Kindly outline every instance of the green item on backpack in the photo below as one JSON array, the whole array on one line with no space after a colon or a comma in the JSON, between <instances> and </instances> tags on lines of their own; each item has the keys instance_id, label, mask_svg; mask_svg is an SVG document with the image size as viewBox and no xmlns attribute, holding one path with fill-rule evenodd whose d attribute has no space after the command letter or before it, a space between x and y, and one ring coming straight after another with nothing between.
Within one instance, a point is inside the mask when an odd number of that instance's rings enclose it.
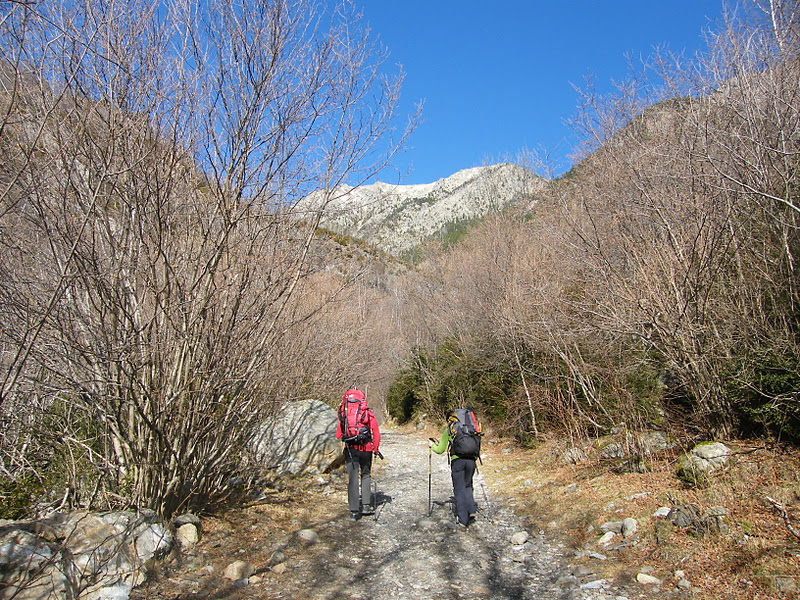
<instances>
[{"instance_id":1,"label":"green item on backpack","mask_svg":"<svg viewBox=\"0 0 800 600\"><path fill-rule=\"evenodd\" d=\"M480 424L475 416L474 412L468 408L461 408L452 412L449 418L450 440L450 454L462 458L467 458L478 459L480 456L481 440L482 433Z\"/></svg>"}]
</instances>

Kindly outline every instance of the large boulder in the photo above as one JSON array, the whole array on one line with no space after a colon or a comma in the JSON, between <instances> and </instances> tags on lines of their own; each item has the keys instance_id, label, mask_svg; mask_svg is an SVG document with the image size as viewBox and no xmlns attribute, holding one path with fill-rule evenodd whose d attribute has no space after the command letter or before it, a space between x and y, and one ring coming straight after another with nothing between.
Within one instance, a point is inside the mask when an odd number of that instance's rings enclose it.
<instances>
[{"instance_id":1,"label":"large boulder","mask_svg":"<svg viewBox=\"0 0 800 600\"><path fill-rule=\"evenodd\" d=\"M41 521L0 521L0 600L13 597L17 600L73 599L88 600L127 599L131 589L145 580L144 564L152 558L162 556L172 548L173 534L153 512L129 512L90 513L86 512L56 513Z\"/></svg>"},{"instance_id":2,"label":"large boulder","mask_svg":"<svg viewBox=\"0 0 800 600\"><path fill-rule=\"evenodd\" d=\"M713 472L721 468L727 463L730 453L729 448L720 442L704 442L694 447L690 452L683 455L678 459L677 470L678 477L687 483L695 485L703 482Z\"/></svg>"},{"instance_id":3,"label":"large boulder","mask_svg":"<svg viewBox=\"0 0 800 600\"><path fill-rule=\"evenodd\" d=\"M257 459L261 461L268 467L282 474L320 473L329 470L341 458L341 444L335 436L338 419L336 411L321 401L313 400L304 400L288 403L273 417L256 426L251 448Z\"/></svg>"}]
</instances>

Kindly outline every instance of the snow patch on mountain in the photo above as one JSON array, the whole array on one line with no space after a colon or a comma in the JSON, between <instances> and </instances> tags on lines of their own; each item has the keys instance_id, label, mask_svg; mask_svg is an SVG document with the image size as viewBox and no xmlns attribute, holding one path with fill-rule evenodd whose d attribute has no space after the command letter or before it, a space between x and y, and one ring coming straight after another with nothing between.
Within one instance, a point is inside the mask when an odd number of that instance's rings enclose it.
<instances>
[{"instance_id":1,"label":"snow patch on mountain","mask_svg":"<svg viewBox=\"0 0 800 600\"><path fill-rule=\"evenodd\" d=\"M398 256L439 235L459 223L479 218L523 201L530 201L532 195L544 184L544 180L530 171L513 164L499 164L461 170L451 176L429 184L395 185L380 182L359 187L341 186L329 193L318 192L303 200L298 208L302 210L315 210L324 206L324 215L321 225L339 233L362 239Z\"/></svg>"}]
</instances>

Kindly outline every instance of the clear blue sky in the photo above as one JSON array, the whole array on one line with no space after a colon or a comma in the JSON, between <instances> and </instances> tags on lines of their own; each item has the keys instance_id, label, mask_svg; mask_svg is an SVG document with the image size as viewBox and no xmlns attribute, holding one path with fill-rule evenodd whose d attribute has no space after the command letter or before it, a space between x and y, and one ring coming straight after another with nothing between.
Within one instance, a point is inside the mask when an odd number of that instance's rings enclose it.
<instances>
[{"instance_id":1,"label":"clear blue sky","mask_svg":"<svg viewBox=\"0 0 800 600\"><path fill-rule=\"evenodd\" d=\"M567 157L575 145L574 134L564 122L575 115L579 96L571 84L582 87L586 74L593 74L601 91L613 79L622 80L627 74L627 56L648 56L656 45L691 52L703 46L702 34L722 13L722 0L357 0L367 23L390 53L389 65L400 64L406 74L403 90L404 115L410 112L415 101L424 100L423 121L409 142L410 148L394 162L401 172L412 171L401 183L429 183L462 169L516 157L522 149L548 149L558 161L556 175L570 168ZM396 182L398 176L389 172L379 179Z\"/></svg>"}]
</instances>

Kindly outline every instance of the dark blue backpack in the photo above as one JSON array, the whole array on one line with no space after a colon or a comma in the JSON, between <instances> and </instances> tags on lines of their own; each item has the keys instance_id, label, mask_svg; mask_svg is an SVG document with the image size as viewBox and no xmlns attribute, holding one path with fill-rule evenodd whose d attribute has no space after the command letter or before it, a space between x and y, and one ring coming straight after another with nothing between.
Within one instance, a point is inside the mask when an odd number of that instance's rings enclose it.
<instances>
[{"instance_id":1,"label":"dark blue backpack","mask_svg":"<svg viewBox=\"0 0 800 600\"><path fill-rule=\"evenodd\" d=\"M450 435L450 454L455 455L461 458L470 458L477 459L480 457L481 439L482 434L480 425L471 409L457 409L451 415L449 419Z\"/></svg>"}]
</instances>

